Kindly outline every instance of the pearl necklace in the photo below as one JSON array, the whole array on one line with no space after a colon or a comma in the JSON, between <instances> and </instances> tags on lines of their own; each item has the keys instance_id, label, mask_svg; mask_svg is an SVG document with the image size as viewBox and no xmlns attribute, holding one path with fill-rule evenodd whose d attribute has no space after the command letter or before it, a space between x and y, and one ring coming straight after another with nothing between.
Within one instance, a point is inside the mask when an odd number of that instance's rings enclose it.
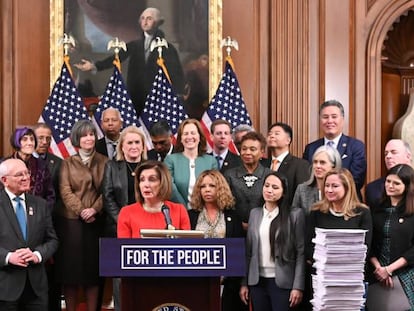
<instances>
[{"instance_id":1,"label":"pearl necklace","mask_svg":"<svg viewBox=\"0 0 414 311\"><path fill-rule=\"evenodd\" d=\"M344 215L344 213L342 212L337 212L335 211L331 208L329 208L330 213L334 216L339 217L343 217Z\"/></svg>"}]
</instances>

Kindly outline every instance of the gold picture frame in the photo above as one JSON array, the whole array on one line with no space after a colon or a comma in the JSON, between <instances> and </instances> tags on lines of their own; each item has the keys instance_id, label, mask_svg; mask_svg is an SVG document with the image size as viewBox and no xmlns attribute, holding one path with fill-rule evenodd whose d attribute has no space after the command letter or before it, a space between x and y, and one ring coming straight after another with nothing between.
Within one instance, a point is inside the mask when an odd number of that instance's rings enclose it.
<instances>
[{"instance_id":1,"label":"gold picture frame","mask_svg":"<svg viewBox=\"0 0 414 311\"><path fill-rule=\"evenodd\" d=\"M222 51L221 47L222 31L222 0L209 0L209 23L208 27L209 35L209 92L210 99L214 95L218 86L222 73ZM63 62L63 47L58 43L64 32L64 0L50 0L50 88L51 90L60 72Z\"/></svg>"}]
</instances>

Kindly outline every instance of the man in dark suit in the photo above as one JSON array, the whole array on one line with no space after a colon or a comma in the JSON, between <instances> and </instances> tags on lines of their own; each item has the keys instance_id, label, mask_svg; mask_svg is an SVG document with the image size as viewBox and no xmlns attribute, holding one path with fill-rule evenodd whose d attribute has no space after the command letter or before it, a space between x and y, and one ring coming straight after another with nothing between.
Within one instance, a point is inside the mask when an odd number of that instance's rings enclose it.
<instances>
[{"instance_id":1,"label":"man in dark suit","mask_svg":"<svg viewBox=\"0 0 414 311\"><path fill-rule=\"evenodd\" d=\"M293 130L289 125L281 122L276 122L270 126L267 137L267 147L271 154L271 158L261 160L261 164L283 174L288 179L288 202L291 203L297 186L310 178L310 164L305 160L297 157L291 154L289 149L293 138Z\"/></svg>"},{"instance_id":2,"label":"man in dark suit","mask_svg":"<svg viewBox=\"0 0 414 311\"><path fill-rule=\"evenodd\" d=\"M115 159L116 155L116 148L122 127L123 121L119 110L113 107L109 107L102 112L101 119L101 127L104 134L104 137L98 140L95 145L96 152L106 156L110 159Z\"/></svg>"},{"instance_id":3,"label":"man in dark suit","mask_svg":"<svg viewBox=\"0 0 414 311\"><path fill-rule=\"evenodd\" d=\"M412 154L410 146L408 143L400 139L392 139L387 142L384 151L384 159L385 165L388 170L395 166L400 164L404 164L411 165L412 159ZM379 204L382 198L384 190L385 182L385 177L381 177L367 184L365 194L365 202L372 210L376 208Z\"/></svg>"},{"instance_id":4,"label":"man in dark suit","mask_svg":"<svg viewBox=\"0 0 414 311\"><path fill-rule=\"evenodd\" d=\"M149 131L151 139L153 145L153 149L149 150L147 154L149 160L154 160L163 161L167 155L173 153L172 132L168 122L164 120L160 120L152 125Z\"/></svg>"},{"instance_id":5,"label":"man in dark suit","mask_svg":"<svg viewBox=\"0 0 414 311\"><path fill-rule=\"evenodd\" d=\"M355 138L343 134L344 118L344 108L342 104L335 100L329 100L322 104L319 111L320 125L321 130L324 132L324 137L312 142L306 146L302 157L312 164L312 158L314 153L317 148L323 145L327 145L337 149L341 156L342 162L342 167L347 168L353 176L360 199L362 198L360 191L365 181L367 165L365 150L365 146L363 142Z\"/></svg>"},{"instance_id":6,"label":"man in dark suit","mask_svg":"<svg viewBox=\"0 0 414 311\"><path fill-rule=\"evenodd\" d=\"M142 32L141 39L127 43L127 51L120 50L119 56L121 61L129 59L127 78L127 88L136 110L138 117L144 108L146 97L150 90L159 66L157 65L158 53L157 49L150 51L151 42L158 37L164 38L164 34L159 28L164 21L159 10L155 8L147 8L141 13L139 22ZM168 42L168 48L163 50L162 56L169 74L173 86L177 94L184 94L184 75L178 53L174 46ZM113 55L101 61L97 61L95 64L83 58L82 63L74 65L82 71L104 70L113 67Z\"/></svg>"},{"instance_id":7,"label":"man in dark suit","mask_svg":"<svg viewBox=\"0 0 414 311\"><path fill-rule=\"evenodd\" d=\"M56 216L56 212L62 204L59 187L59 176L62 159L48 152L51 143L52 135L51 127L45 123L37 123L33 128L38 143L36 148L36 152L39 158L44 160L47 164L51 176L52 182L55 192L55 199L56 197L54 208L52 212L52 218L55 229L57 225ZM56 283L55 278L55 266L53 260L50 260L46 265L46 269L48 277L49 289L48 295L49 301L49 311L61 311L61 285Z\"/></svg>"},{"instance_id":8,"label":"man in dark suit","mask_svg":"<svg viewBox=\"0 0 414 311\"><path fill-rule=\"evenodd\" d=\"M24 162L18 159L7 159L0 164L0 177L4 187L0 192L0 310L26 310L41 311L48 310L48 284L44 264L53 254L57 250L58 242L53 225L50 211L44 199L26 193L30 188L30 174Z\"/></svg>"},{"instance_id":9,"label":"man in dark suit","mask_svg":"<svg viewBox=\"0 0 414 311\"><path fill-rule=\"evenodd\" d=\"M242 164L240 157L229 150L229 145L232 139L231 130L231 124L225 120L221 119L216 119L218 120L213 121L210 127L211 138L213 143L213 152L211 153L217 160L219 167L221 173L223 173L228 169L239 166Z\"/></svg>"}]
</instances>

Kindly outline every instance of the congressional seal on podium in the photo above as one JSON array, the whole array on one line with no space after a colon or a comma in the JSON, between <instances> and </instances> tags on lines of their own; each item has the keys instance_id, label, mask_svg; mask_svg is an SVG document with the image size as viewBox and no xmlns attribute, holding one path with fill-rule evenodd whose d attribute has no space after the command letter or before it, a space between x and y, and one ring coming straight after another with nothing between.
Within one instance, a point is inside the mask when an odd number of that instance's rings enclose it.
<instances>
[{"instance_id":1,"label":"congressional seal on podium","mask_svg":"<svg viewBox=\"0 0 414 311\"><path fill-rule=\"evenodd\" d=\"M191 311L190 309L180 304L176 303L165 303L163 304L158 306L153 309L152 311Z\"/></svg>"}]
</instances>

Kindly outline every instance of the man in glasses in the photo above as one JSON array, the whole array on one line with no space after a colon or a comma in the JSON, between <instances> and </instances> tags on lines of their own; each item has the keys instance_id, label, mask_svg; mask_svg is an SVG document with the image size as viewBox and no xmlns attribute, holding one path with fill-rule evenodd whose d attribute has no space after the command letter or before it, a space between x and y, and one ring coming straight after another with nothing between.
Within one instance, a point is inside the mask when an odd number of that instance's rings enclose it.
<instances>
[{"instance_id":1,"label":"man in glasses","mask_svg":"<svg viewBox=\"0 0 414 311\"><path fill-rule=\"evenodd\" d=\"M0 310L32 310L37 311L48 310L48 287L44 263L51 257L58 247L58 240L53 225L50 211L45 200L27 193L30 189L30 173L22 160L10 158L0 163L0 179L5 188L0 191L0 280Z\"/></svg>"},{"instance_id":2,"label":"man in glasses","mask_svg":"<svg viewBox=\"0 0 414 311\"><path fill-rule=\"evenodd\" d=\"M148 159L154 160L163 161L166 155L173 153L173 149L174 147L172 143L172 132L168 122L164 120L160 120L152 125L149 131L153 145L153 149L148 151Z\"/></svg>"}]
</instances>

